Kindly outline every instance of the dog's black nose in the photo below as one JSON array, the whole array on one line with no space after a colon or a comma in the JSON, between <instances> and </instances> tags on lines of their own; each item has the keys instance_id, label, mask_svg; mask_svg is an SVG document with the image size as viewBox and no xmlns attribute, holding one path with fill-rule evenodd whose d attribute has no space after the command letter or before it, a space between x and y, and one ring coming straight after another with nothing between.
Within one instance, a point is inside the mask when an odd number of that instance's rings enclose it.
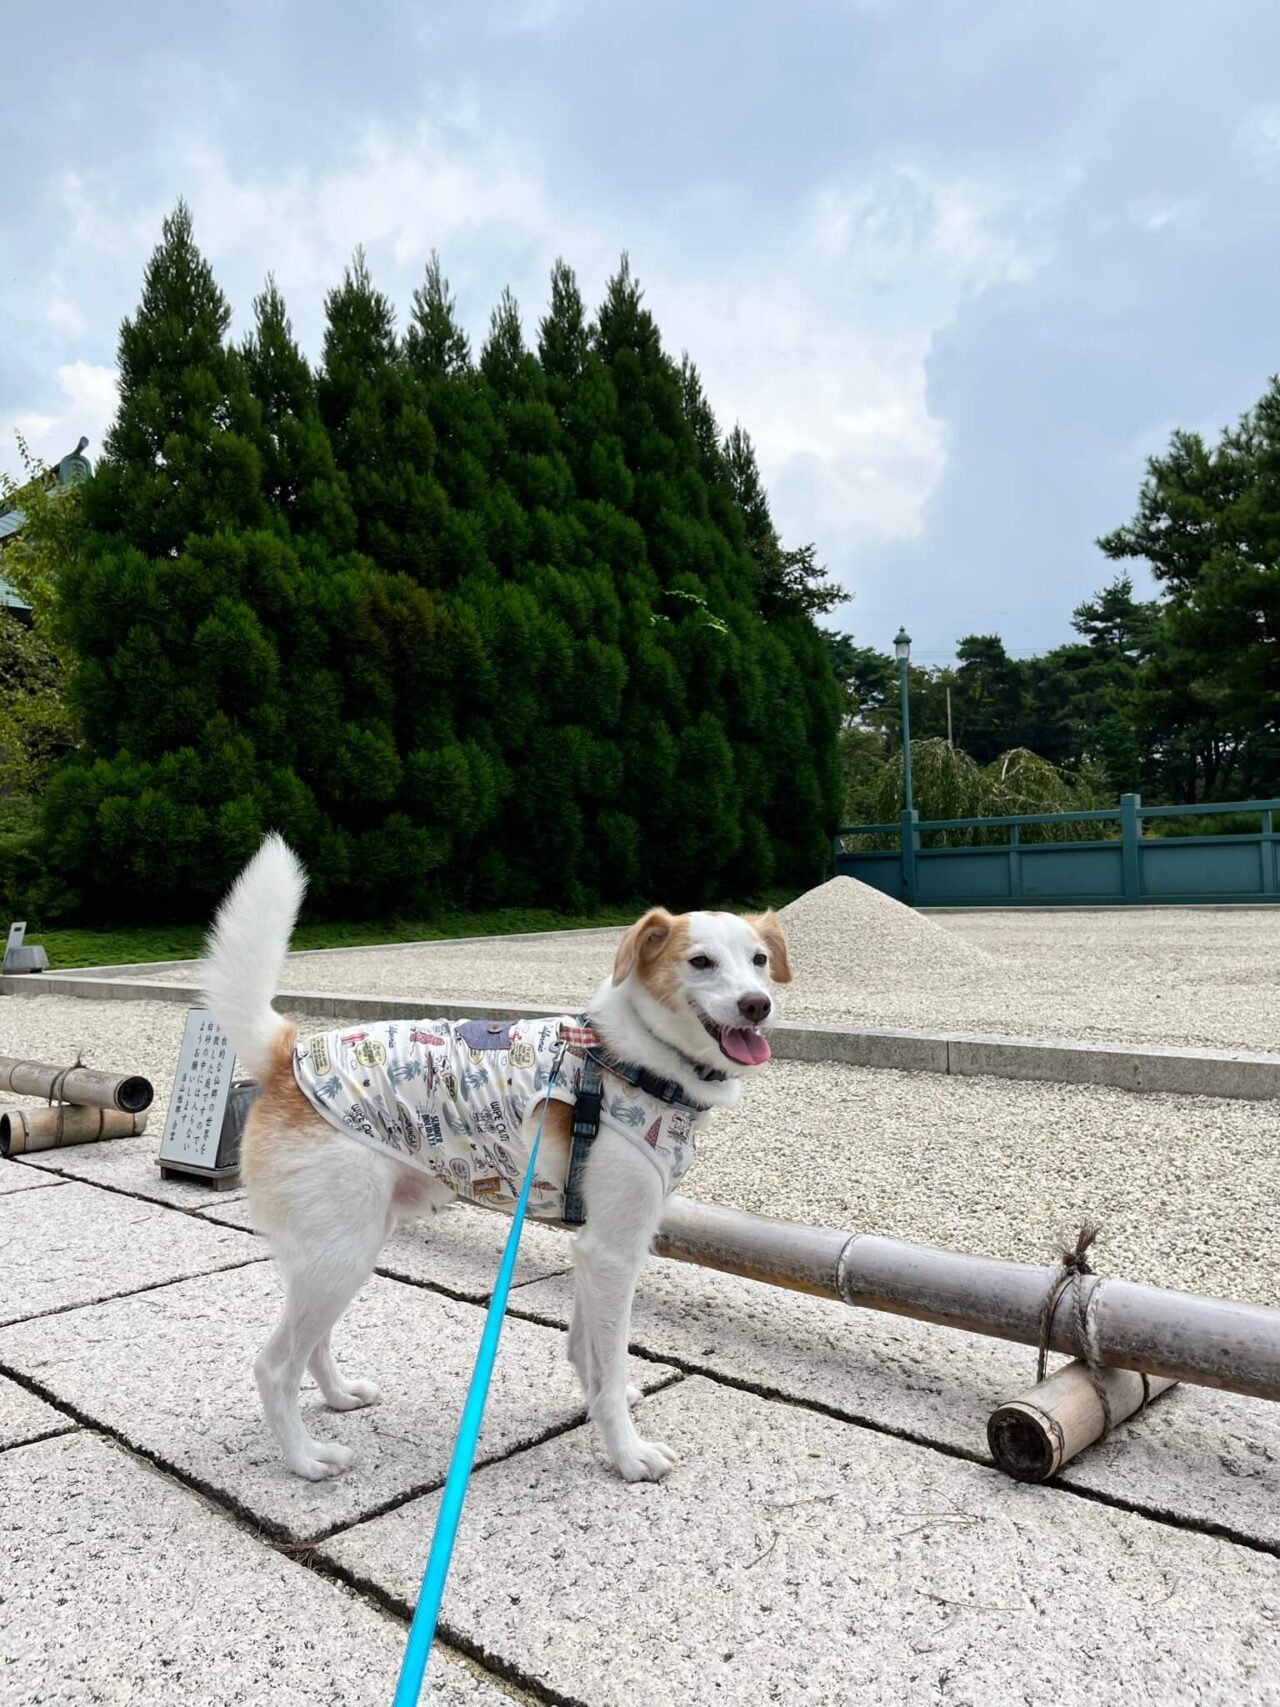
<instances>
[{"instance_id":1,"label":"dog's black nose","mask_svg":"<svg viewBox=\"0 0 1280 1707\"><path fill-rule=\"evenodd\" d=\"M738 1005L739 1011L750 1024L759 1025L770 1015L772 1004L770 998L762 993L740 997Z\"/></svg>"}]
</instances>

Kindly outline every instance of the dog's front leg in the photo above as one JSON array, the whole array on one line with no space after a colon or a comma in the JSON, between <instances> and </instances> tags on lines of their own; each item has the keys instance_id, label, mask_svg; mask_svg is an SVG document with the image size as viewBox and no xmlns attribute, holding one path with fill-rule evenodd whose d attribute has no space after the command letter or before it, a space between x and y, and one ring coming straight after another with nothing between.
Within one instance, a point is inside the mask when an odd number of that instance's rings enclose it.
<instances>
[{"instance_id":1,"label":"dog's front leg","mask_svg":"<svg viewBox=\"0 0 1280 1707\"><path fill-rule=\"evenodd\" d=\"M585 1227L575 1246L574 1360L587 1390L588 1410L611 1461L626 1481L661 1479L674 1466L675 1456L665 1444L642 1440L630 1414L627 1363L630 1322L635 1285L661 1218L664 1195L657 1171L626 1140L605 1129L593 1145L584 1180Z\"/></svg>"}]
</instances>

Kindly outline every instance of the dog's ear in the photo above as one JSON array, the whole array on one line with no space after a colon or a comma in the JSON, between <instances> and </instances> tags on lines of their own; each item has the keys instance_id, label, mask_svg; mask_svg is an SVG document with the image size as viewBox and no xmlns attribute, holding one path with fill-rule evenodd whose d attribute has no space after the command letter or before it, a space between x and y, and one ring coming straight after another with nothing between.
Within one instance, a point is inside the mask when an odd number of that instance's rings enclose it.
<instances>
[{"instance_id":1,"label":"dog's ear","mask_svg":"<svg viewBox=\"0 0 1280 1707\"><path fill-rule=\"evenodd\" d=\"M784 984L791 982L793 977L786 941L779 921L772 909L760 915L749 916L747 920L768 950L771 976L774 982Z\"/></svg>"},{"instance_id":2,"label":"dog's ear","mask_svg":"<svg viewBox=\"0 0 1280 1707\"><path fill-rule=\"evenodd\" d=\"M612 976L613 985L619 985L639 966L643 966L653 959L668 939L675 921L673 916L663 908L657 907L650 910L626 932L618 948Z\"/></svg>"}]
</instances>

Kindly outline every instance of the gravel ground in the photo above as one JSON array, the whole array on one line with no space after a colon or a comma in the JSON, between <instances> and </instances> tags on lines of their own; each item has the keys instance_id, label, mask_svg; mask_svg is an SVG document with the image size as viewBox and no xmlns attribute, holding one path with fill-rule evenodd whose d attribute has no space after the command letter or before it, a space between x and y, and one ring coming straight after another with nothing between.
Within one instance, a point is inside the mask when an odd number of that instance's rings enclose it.
<instances>
[{"instance_id":1,"label":"gravel ground","mask_svg":"<svg viewBox=\"0 0 1280 1707\"><path fill-rule=\"evenodd\" d=\"M791 1018L865 1026L1274 1051L1280 1048L1280 1004L1276 1000L1280 945L1280 910L1210 911L1189 909L1047 914L1030 911L944 917L920 915L850 879L839 877L782 910L797 978L781 996L781 1011ZM560 1011L581 1005L610 966L619 931L609 930L522 939L344 951L291 957L285 971L285 988L421 996L428 1009L432 998L513 1001ZM158 975L166 981L187 982L199 976L194 962Z\"/></svg>"},{"instance_id":2,"label":"gravel ground","mask_svg":"<svg viewBox=\"0 0 1280 1707\"><path fill-rule=\"evenodd\" d=\"M1131 1279L1280 1305L1280 1235L1273 1209L1280 1196L1280 1149L1271 1105L1010 1081L775 1062L750 1086L741 1109L718 1119L687 1184L691 1195L753 1211L1023 1260L1047 1260L1056 1235L1093 1216L1105 1226L1097 1266ZM0 1004L0 1052L51 1060L66 1060L80 1046L93 1065L146 1072L157 1088L150 1132L128 1142L153 1155L161 1133L186 1010L172 1004L101 1002L49 996Z\"/></svg>"},{"instance_id":3,"label":"gravel ground","mask_svg":"<svg viewBox=\"0 0 1280 1707\"><path fill-rule=\"evenodd\" d=\"M0 999L0 1054L54 1064L71 1063L79 1050L85 1063L108 1072L141 1073L151 1081L156 1095L148 1112L148 1130L140 1142L159 1146L188 1011L187 1007L173 1002L123 1002L52 997ZM46 1106L37 1099L3 1095L4 1106ZM315 1017L292 1014L285 1014L310 1030L316 1027ZM349 1018L330 1023L349 1024Z\"/></svg>"}]
</instances>

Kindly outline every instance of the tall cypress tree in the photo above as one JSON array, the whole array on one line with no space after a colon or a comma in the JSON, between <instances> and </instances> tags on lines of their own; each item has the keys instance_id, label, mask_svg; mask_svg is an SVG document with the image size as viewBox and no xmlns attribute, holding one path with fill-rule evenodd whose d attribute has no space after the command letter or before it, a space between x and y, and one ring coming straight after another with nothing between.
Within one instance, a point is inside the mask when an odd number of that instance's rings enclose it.
<instances>
[{"instance_id":1,"label":"tall cypress tree","mask_svg":"<svg viewBox=\"0 0 1280 1707\"><path fill-rule=\"evenodd\" d=\"M283 298L271 277L265 289L254 301L255 327L240 349L248 389L257 405L255 438L262 465L261 489L264 502L295 537L313 535L331 553L355 548L356 522L346 481L339 470L319 409L315 375L295 340Z\"/></svg>"},{"instance_id":2,"label":"tall cypress tree","mask_svg":"<svg viewBox=\"0 0 1280 1707\"><path fill-rule=\"evenodd\" d=\"M203 907L223 882L227 865L250 850L270 822L307 841L314 824L313 803L292 770L274 620L296 599L298 567L285 533L271 529L261 485L260 420L241 355L226 345L228 307L194 241L189 213L179 204L148 267L141 307L121 330L121 407L85 496L85 547L59 585L61 622L81 661L71 688L81 712L87 752L55 779L45 800L49 867L104 917L164 909L176 914ZM274 755L268 776L259 754Z\"/></svg>"},{"instance_id":3,"label":"tall cypress tree","mask_svg":"<svg viewBox=\"0 0 1280 1707\"><path fill-rule=\"evenodd\" d=\"M318 387L320 415L329 434L337 464L346 476L356 517L358 546L383 572L403 572L426 585L439 585L443 577L439 546L449 503L434 473L436 445L421 384L399 349L391 303L373 284L362 252L358 251L340 286L328 293L322 364Z\"/></svg>"},{"instance_id":4,"label":"tall cypress tree","mask_svg":"<svg viewBox=\"0 0 1280 1707\"><path fill-rule=\"evenodd\" d=\"M404 360L421 388L425 409L436 439L435 472L451 502L441 546L441 584L450 585L466 574L482 572L488 567L479 519L487 501L487 482L495 444L495 431L488 400L471 357L469 341L457 321L455 304L437 255L433 251L422 283L413 294L411 319L404 340Z\"/></svg>"},{"instance_id":5,"label":"tall cypress tree","mask_svg":"<svg viewBox=\"0 0 1280 1707\"><path fill-rule=\"evenodd\" d=\"M519 850L524 887L560 904L580 907L634 877L634 837L616 821L622 771L619 738L627 669L620 642L622 607L611 569L595 553L591 529L581 517L566 435L548 396L548 376L525 343L517 306L507 292L494 313L480 365L499 435L490 498L506 521L504 606L516 637L532 713L511 759L513 786L504 821L509 846ZM526 635L518 612L536 613L536 630ZM548 799L547 779L555 777L554 796Z\"/></svg>"},{"instance_id":6,"label":"tall cypress tree","mask_svg":"<svg viewBox=\"0 0 1280 1707\"><path fill-rule=\"evenodd\" d=\"M122 412L86 501L88 548L64 577L62 620L80 658L74 690L89 744L50 788L46 827L51 866L74 901L98 913L202 914L267 826L283 828L309 861L315 900L334 913L418 913L441 902L546 902L575 907L646 894L678 906L820 876L838 799L835 681L811 616L825 594L811 560L781 550L746 435L722 437L694 364L671 362L625 260L592 324L571 271L557 262L536 355L526 345L515 300L504 293L476 363L433 255L403 339L360 254L328 300L322 367L315 374L296 346L280 293L268 282L246 340L227 346L228 311L179 207L149 268L141 309L122 334Z\"/></svg>"},{"instance_id":7,"label":"tall cypress tree","mask_svg":"<svg viewBox=\"0 0 1280 1707\"><path fill-rule=\"evenodd\" d=\"M258 459L252 441L253 415L242 364L225 342L231 311L194 239L191 215L184 202L179 202L147 267L138 314L122 323L119 342L120 407L103 443L103 454L85 498L86 522L93 529L125 539L147 557L179 552L190 534L261 525L266 513L259 486Z\"/></svg>"}]
</instances>

